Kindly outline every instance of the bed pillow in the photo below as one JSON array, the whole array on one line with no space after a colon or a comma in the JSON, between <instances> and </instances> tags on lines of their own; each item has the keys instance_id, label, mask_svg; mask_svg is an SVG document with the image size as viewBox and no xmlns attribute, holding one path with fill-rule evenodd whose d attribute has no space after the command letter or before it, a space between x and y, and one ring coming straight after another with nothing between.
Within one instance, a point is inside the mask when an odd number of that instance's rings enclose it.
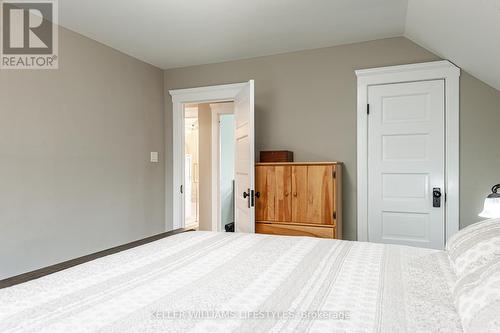
<instances>
[{"instance_id":1,"label":"bed pillow","mask_svg":"<svg viewBox=\"0 0 500 333\"><path fill-rule=\"evenodd\" d=\"M446 245L446 250L448 253L451 263L453 269L458 278L465 275L488 262L496 256L498 258L500 247L500 219L492 219L473 224L461 230L449 239Z\"/></svg>"},{"instance_id":2,"label":"bed pillow","mask_svg":"<svg viewBox=\"0 0 500 333\"><path fill-rule=\"evenodd\" d=\"M456 273L457 279L453 292L455 301L465 332L500 332L500 218L477 223L463 229L450 239L446 247L453 269Z\"/></svg>"}]
</instances>

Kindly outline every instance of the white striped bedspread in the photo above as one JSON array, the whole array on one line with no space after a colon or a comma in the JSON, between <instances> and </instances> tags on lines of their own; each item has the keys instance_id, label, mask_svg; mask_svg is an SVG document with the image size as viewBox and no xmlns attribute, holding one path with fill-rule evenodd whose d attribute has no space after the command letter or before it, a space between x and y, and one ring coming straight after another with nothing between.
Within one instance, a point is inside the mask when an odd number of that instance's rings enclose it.
<instances>
[{"instance_id":1,"label":"white striped bedspread","mask_svg":"<svg viewBox=\"0 0 500 333\"><path fill-rule=\"evenodd\" d=\"M200 232L187 232L96 260L29 282L0 290L0 332L242 332L461 332L460 320L454 308L450 286L453 282L453 276L446 252L408 247L301 237L286 237L265 235Z\"/></svg>"}]
</instances>

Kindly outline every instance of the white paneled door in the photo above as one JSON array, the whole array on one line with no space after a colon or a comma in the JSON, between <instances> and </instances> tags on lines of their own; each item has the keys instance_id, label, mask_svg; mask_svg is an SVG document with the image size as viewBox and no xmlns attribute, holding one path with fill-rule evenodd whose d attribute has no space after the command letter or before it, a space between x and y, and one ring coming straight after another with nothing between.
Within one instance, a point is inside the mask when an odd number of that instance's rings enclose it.
<instances>
[{"instance_id":1,"label":"white paneled door","mask_svg":"<svg viewBox=\"0 0 500 333\"><path fill-rule=\"evenodd\" d=\"M245 84L234 100L235 114L235 179L235 232L255 233L255 202L254 179L254 167L255 163L254 156L254 81L252 80Z\"/></svg>"},{"instance_id":2,"label":"white paneled door","mask_svg":"<svg viewBox=\"0 0 500 333\"><path fill-rule=\"evenodd\" d=\"M369 241L442 249L445 241L445 201L444 197L445 143L445 103L444 80L416 82L370 86L368 90L369 111L368 122L368 233Z\"/></svg>"}]
</instances>

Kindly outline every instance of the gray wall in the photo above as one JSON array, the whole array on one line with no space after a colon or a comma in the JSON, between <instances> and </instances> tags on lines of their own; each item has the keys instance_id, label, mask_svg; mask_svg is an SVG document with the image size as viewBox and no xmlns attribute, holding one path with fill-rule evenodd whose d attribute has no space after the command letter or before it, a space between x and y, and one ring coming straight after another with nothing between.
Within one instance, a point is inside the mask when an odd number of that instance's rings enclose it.
<instances>
[{"instance_id":1,"label":"gray wall","mask_svg":"<svg viewBox=\"0 0 500 333\"><path fill-rule=\"evenodd\" d=\"M163 71L65 29L60 29L60 70L0 71L0 279L152 235L164 231L164 162L156 164L149 163L149 151L164 152L164 114Z\"/></svg>"},{"instance_id":2,"label":"gray wall","mask_svg":"<svg viewBox=\"0 0 500 333\"><path fill-rule=\"evenodd\" d=\"M500 92L466 73L462 73L461 82L461 95L460 100L461 104L460 147L461 154L460 159L461 172L460 177L461 194L460 203L460 223L462 227L481 220L477 215L482 209L485 198L490 192L492 185L500 183Z\"/></svg>"},{"instance_id":3,"label":"gray wall","mask_svg":"<svg viewBox=\"0 0 500 333\"><path fill-rule=\"evenodd\" d=\"M211 144L212 136L211 109L209 104L198 104L199 139L199 230L204 231L210 231L212 228L212 204L211 200L212 196L212 169L211 160L212 148Z\"/></svg>"},{"instance_id":4,"label":"gray wall","mask_svg":"<svg viewBox=\"0 0 500 333\"><path fill-rule=\"evenodd\" d=\"M230 62L175 69L165 71L165 90L239 82L256 79L256 152L268 149L286 149L294 151L297 161L318 161L337 160L345 163L344 182L344 238L352 240L356 238L356 78L353 70L358 69L439 60L435 55L402 37L347 45ZM466 74L461 78L462 90L462 149L462 191L461 195L462 227L476 220L476 215L480 208L482 197L495 180L500 180L497 171L499 155L495 144L500 138L498 132L492 129L500 122L500 93ZM167 161L167 184L171 178L171 138L172 124L171 120L172 104L166 101ZM166 197L171 203L171 185L167 185ZM471 192L468 186L472 186L477 189ZM489 150L483 147L489 144Z\"/></svg>"}]
</instances>

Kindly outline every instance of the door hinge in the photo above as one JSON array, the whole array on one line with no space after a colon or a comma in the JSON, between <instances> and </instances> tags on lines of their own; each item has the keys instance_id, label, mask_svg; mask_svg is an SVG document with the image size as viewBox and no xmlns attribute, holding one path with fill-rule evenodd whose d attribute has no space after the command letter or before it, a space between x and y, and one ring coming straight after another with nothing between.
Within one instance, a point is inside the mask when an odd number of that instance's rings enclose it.
<instances>
[{"instance_id":1,"label":"door hinge","mask_svg":"<svg viewBox=\"0 0 500 333\"><path fill-rule=\"evenodd\" d=\"M180 193L183 194L183 185L181 185L180 188Z\"/></svg>"},{"instance_id":2,"label":"door hinge","mask_svg":"<svg viewBox=\"0 0 500 333\"><path fill-rule=\"evenodd\" d=\"M334 170L333 169L332 174L333 179L336 179L336 170Z\"/></svg>"},{"instance_id":3,"label":"door hinge","mask_svg":"<svg viewBox=\"0 0 500 333\"><path fill-rule=\"evenodd\" d=\"M333 219L336 220L337 216L337 214L335 210L333 213Z\"/></svg>"},{"instance_id":4,"label":"door hinge","mask_svg":"<svg viewBox=\"0 0 500 333\"><path fill-rule=\"evenodd\" d=\"M370 104L367 104L367 115L371 114L370 113Z\"/></svg>"}]
</instances>

